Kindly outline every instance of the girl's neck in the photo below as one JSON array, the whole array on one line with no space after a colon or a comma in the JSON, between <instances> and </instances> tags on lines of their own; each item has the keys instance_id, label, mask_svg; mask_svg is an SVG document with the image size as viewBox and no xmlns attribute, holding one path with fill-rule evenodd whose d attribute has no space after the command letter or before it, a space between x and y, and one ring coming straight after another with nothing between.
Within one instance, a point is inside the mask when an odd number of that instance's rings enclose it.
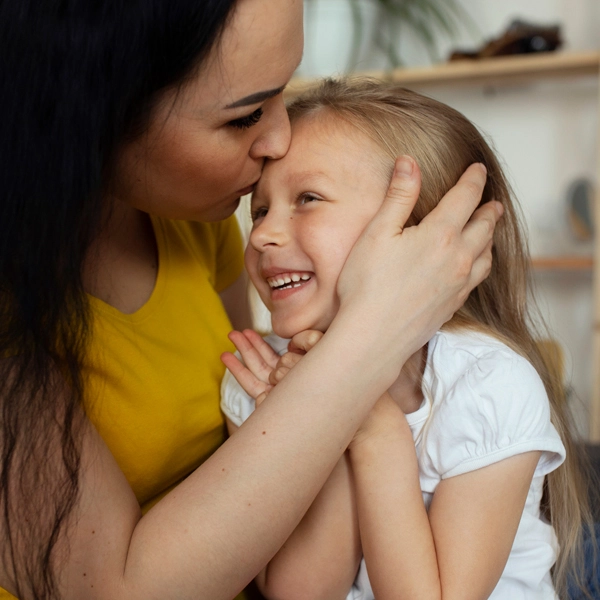
<instances>
[{"instance_id":1,"label":"girl's neck","mask_svg":"<svg viewBox=\"0 0 600 600\"><path fill-rule=\"evenodd\" d=\"M410 357L403 367L398 378L387 391L402 410L406 414L414 412L420 408L423 400L422 385L422 381L427 359L427 344Z\"/></svg>"}]
</instances>

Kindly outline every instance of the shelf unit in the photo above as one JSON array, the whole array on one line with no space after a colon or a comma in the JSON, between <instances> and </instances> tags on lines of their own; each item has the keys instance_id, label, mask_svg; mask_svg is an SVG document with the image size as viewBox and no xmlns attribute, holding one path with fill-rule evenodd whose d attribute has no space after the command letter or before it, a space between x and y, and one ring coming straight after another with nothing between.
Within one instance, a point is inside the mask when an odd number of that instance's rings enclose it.
<instances>
[{"instance_id":1,"label":"shelf unit","mask_svg":"<svg viewBox=\"0 0 600 600\"><path fill-rule=\"evenodd\" d=\"M500 57L474 61L468 60L458 61L430 67L367 72L358 75L400 83L406 87L421 90L434 86L461 86L470 85L485 86L516 85L542 79L587 76L600 77L600 51L583 51L567 53L560 52ZM558 270L591 271L593 279L594 309L593 321L593 374L589 437L590 442L600 442L600 243L595 243L594 256L573 256L537 257L532 260L532 268L542 271ZM600 128L598 132L597 193L595 201L595 231L600 233ZM314 80L297 78L292 81L286 91L286 97L291 98L315 84ZM598 109L600 115L600 99Z\"/></svg>"}]
</instances>

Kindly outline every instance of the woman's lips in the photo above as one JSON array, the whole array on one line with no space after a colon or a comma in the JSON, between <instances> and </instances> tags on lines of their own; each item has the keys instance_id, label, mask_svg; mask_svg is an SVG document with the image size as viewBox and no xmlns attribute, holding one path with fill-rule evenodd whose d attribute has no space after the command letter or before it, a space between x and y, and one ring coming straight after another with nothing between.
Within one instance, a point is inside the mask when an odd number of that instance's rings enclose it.
<instances>
[{"instance_id":1,"label":"woman's lips","mask_svg":"<svg viewBox=\"0 0 600 600\"><path fill-rule=\"evenodd\" d=\"M258 182L258 180L252 184L242 189L237 191L236 194L240 196L244 196L253 192Z\"/></svg>"}]
</instances>

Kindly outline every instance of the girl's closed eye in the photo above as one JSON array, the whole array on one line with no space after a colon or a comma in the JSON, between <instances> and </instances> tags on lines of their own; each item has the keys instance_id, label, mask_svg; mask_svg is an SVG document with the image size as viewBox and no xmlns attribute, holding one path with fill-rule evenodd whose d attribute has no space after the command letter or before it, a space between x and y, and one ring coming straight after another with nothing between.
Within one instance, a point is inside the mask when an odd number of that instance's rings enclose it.
<instances>
[{"instance_id":1,"label":"girl's closed eye","mask_svg":"<svg viewBox=\"0 0 600 600\"><path fill-rule=\"evenodd\" d=\"M298 198L298 202L300 205L304 205L310 203L321 201L324 199L320 197L313 193L302 193Z\"/></svg>"},{"instance_id":2,"label":"girl's closed eye","mask_svg":"<svg viewBox=\"0 0 600 600\"><path fill-rule=\"evenodd\" d=\"M233 128L243 130L247 129L258 123L263 115L263 109L260 107L251 114L228 122L227 125Z\"/></svg>"},{"instance_id":3,"label":"girl's closed eye","mask_svg":"<svg viewBox=\"0 0 600 600\"><path fill-rule=\"evenodd\" d=\"M265 217L269 209L265 206L260 206L255 208L251 209L251 219L253 223L260 219Z\"/></svg>"}]
</instances>

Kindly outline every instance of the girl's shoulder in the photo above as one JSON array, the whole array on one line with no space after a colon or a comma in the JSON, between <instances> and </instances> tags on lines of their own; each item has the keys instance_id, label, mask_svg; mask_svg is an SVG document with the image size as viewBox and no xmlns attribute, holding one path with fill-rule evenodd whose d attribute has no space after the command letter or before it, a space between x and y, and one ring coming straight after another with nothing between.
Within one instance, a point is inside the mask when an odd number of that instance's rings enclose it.
<instances>
[{"instance_id":1,"label":"girl's shoulder","mask_svg":"<svg viewBox=\"0 0 600 600\"><path fill-rule=\"evenodd\" d=\"M461 332L440 331L429 343L427 364L423 380L423 390L431 405L430 423L427 428L427 436L436 446L442 476L449 477L482 467L515 454L536 450L545 451L537 471L538 475L545 474L558 466L564 458L564 447L551 421L550 405L545 387L538 373L528 360L497 339L483 333L469 331Z\"/></svg>"},{"instance_id":2,"label":"girl's shoulder","mask_svg":"<svg viewBox=\"0 0 600 600\"><path fill-rule=\"evenodd\" d=\"M498 376L518 368L526 378L534 383L541 383L541 379L535 369L527 359L500 340L487 333L469 330L451 331L442 331L437 332L430 341L428 347L428 366L433 367L449 383L453 380L458 380L473 371L493 372Z\"/></svg>"}]
</instances>

